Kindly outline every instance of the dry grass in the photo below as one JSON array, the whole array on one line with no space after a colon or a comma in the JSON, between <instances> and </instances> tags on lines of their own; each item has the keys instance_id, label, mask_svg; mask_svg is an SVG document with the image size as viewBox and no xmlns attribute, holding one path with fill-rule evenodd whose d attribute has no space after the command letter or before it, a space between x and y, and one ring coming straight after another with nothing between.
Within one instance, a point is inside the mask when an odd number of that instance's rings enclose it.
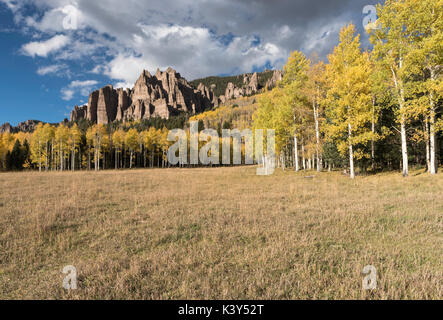
<instances>
[{"instance_id":1,"label":"dry grass","mask_svg":"<svg viewBox=\"0 0 443 320\"><path fill-rule=\"evenodd\" d=\"M354 182L338 173L318 173L314 179L303 179L304 174L277 171L275 175L267 177L256 176L254 167L239 168L148 170L64 173L0 173L0 299L30 298L47 299L395 299L442 299L443 282L442 260L443 254L443 174L431 177L423 173L403 180L398 173L356 178ZM79 289L68 293L62 287L64 265L75 265L79 274ZM378 270L378 288L371 292L362 290L362 268L371 263Z\"/></svg>"}]
</instances>

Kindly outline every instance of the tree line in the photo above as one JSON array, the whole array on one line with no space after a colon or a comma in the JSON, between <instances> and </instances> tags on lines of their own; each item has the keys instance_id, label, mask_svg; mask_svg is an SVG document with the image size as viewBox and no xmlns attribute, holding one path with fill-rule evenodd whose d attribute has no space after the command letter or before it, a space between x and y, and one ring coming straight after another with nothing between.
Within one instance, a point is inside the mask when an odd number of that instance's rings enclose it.
<instances>
[{"instance_id":1,"label":"tree line","mask_svg":"<svg viewBox=\"0 0 443 320\"><path fill-rule=\"evenodd\" d=\"M5 133L0 135L0 167L7 170L21 170L27 168L33 168L42 171L56 170L60 171L85 169L92 170L129 168L138 167L167 167L166 156L170 143L166 140L169 130L165 127L158 129L151 127L147 130L137 130L132 123L132 128L123 126L113 129L112 126L96 125L89 126L86 130L81 130L75 122L70 126L63 124L57 126L40 123L32 133L25 133L21 132L16 134Z\"/></svg>"},{"instance_id":2,"label":"tree line","mask_svg":"<svg viewBox=\"0 0 443 320\"><path fill-rule=\"evenodd\" d=\"M378 5L377 10L379 19L367 29L373 47L372 51L363 51L354 25L350 24L342 28L339 43L329 55L327 64L319 60L315 56L308 58L299 51L293 52L284 68L284 77L278 87L260 97L258 110L254 115L254 127L259 128L274 128L276 132L276 145L280 163L283 167L289 162L297 171L303 168L316 168L319 172L326 166L346 167L352 179L354 178L356 163L363 171L401 168L404 177L408 175L410 162L418 164L424 160L430 174L436 174L438 167L438 140L443 128L441 112L443 89L442 85L443 53L443 0L387 0L384 5Z\"/></svg>"}]
</instances>

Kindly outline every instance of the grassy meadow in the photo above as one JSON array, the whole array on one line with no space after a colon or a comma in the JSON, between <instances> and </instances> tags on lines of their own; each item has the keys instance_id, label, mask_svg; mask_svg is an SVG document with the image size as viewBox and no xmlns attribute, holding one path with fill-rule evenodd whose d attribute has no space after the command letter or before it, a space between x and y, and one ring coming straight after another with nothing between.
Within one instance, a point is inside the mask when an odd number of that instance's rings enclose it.
<instances>
[{"instance_id":1,"label":"grassy meadow","mask_svg":"<svg viewBox=\"0 0 443 320\"><path fill-rule=\"evenodd\" d=\"M359 177L353 181L339 172L299 173L277 170L273 176L256 176L254 167L163 169L90 172L0 173L0 299L364 299L443 299L443 174L432 177L422 171L415 171L404 180L398 172ZM78 289L69 292L62 288L62 268L67 265L76 266L78 273ZM363 269L368 264L377 268L377 290L367 291L362 289Z\"/></svg>"}]
</instances>

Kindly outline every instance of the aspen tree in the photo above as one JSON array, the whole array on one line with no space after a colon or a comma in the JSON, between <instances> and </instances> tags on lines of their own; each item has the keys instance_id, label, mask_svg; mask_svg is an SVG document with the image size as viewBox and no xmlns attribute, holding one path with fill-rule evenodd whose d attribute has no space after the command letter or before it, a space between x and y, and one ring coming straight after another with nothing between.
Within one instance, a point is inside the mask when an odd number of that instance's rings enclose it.
<instances>
[{"instance_id":1,"label":"aspen tree","mask_svg":"<svg viewBox=\"0 0 443 320\"><path fill-rule=\"evenodd\" d=\"M404 177L408 176L409 172L408 165L407 132L407 125L408 121L406 99L407 81L410 74L407 65L407 61L410 50L412 38L406 27L406 22L410 13L408 8L409 4L404 1L390 0L386 0L383 6L378 4L377 11L379 18L375 24L377 28L368 30L371 34L370 40L374 45L373 52L382 70L382 67L389 76L392 93L395 97L397 105L396 113L398 122L400 125L401 149L402 157L402 172Z\"/></svg>"},{"instance_id":2,"label":"aspen tree","mask_svg":"<svg viewBox=\"0 0 443 320\"><path fill-rule=\"evenodd\" d=\"M119 158L121 157L122 153L123 146L125 138L125 133L122 129L118 129L113 133L112 138L113 145L115 152L115 169L119 169Z\"/></svg>"},{"instance_id":3,"label":"aspen tree","mask_svg":"<svg viewBox=\"0 0 443 320\"><path fill-rule=\"evenodd\" d=\"M328 58L330 63L327 67L327 78L328 84L327 101L328 105L326 110L329 121L325 126L329 139L336 141L338 144L338 149L342 155L349 154L350 176L352 180L355 176L354 159L365 157L364 150L356 148L357 145L365 146L370 141L374 138L369 126L372 118L372 112L370 86L370 73L371 71L369 57L368 53L361 53L359 35L355 36L355 26L351 24L341 29L340 35L340 42L333 52Z\"/></svg>"},{"instance_id":4,"label":"aspen tree","mask_svg":"<svg viewBox=\"0 0 443 320\"><path fill-rule=\"evenodd\" d=\"M415 107L411 113L414 118L420 117L424 118L425 128L424 138L426 139L428 169L431 175L437 174L436 151L436 135L442 129L439 123L443 120L437 118L439 103L443 98L443 85L442 81L443 67L443 0L406 0L404 10L408 12L405 16L406 33L412 37L410 48L408 54L407 69L416 76L412 78L419 81L412 81L413 94L416 95L415 99L409 99Z\"/></svg>"},{"instance_id":5,"label":"aspen tree","mask_svg":"<svg viewBox=\"0 0 443 320\"><path fill-rule=\"evenodd\" d=\"M136 129L129 129L125 136L125 144L129 150L130 152L130 168L132 168L132 164L134 152L136 152L139 145L139 142L138 133Z\"/></svg>"}]
</instances>

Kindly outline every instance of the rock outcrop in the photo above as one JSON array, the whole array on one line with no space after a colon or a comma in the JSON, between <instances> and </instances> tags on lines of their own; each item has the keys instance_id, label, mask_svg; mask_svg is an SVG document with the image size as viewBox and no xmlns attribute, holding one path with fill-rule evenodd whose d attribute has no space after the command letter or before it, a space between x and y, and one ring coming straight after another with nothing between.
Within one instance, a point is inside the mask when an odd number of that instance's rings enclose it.
<instances>
[{"instance_id":1,"label":"rock outcrop","mask_svg":"<svg viewBox=\"0 0 443 320\"><path fill-rule=\"evenodd\" d=\"M224 96L220 97L223 104L227 101L232 99L236 99L243 96L248 96L252 95L256 93L260 90L258 79L258 73L252 74L245 74L243 77L243 86L239 88L231 82L228 83Z\"/></svg>"},{"instance_id":2,"label":"rock outcrop","mask_svg":"<svg viewBox=\"0 0 443 320\"><path fill-rule=\"evenodd\" d=\"M183 77L172 68L168 68L165 72L158 70L153 77L147 70L144 70L136 82L133 89L115 89L110 85L93 92L90 94L88 104L86 108L75 108L71 115L71 122L84 118L89 120L94 123L105 124L115 121L138 120L154 117L168 118L173 115L183 112L195 114L201 112L218 104L218 98L215 97L212 90L202 85L196 89L189 84Z\"/></svg>"},{"instance_id":3,"label":"rock outcrop","mask_svg":"<svg viewBox=\"0 0 443 320\"><path fill-rule=\"evenodd\" d=\"M245 95L249 96L258 92L259 88L258 77L257 73L255 73L251 76L245 75L243 82L244 83L244 87Z\"/></svg>"},{"instance_id":4,"label":"rock outcrop","mask_svg":"<svg viewBox=\"0 0 443 320\"><path fill-rule=\"evenodd\" d=\"M85 119L87 115L87 105L86 105L79 107L80 106L75 106L70 116L70 121L77 121L81 119Z\"/></svg>"},{"instance_id":5,"label":"rock outcrop","mask_svg":"<svg viewBox=\"0 0 443 320\"><path fill-rule=\"evenodd\" d=\"M259 83L260 76L256 73L243 75L243 83L239 88L230 81L227 85L224 94L218 97L214 94L215 84L208 87L202 83L191 85L172 68L169 68L165 71L157 70L154 76L145 69L135 83L133 89L115 89L109 85L91 93L87 105L82 107L75 107L71 114L71 121L76 121L85 118L93 123L106 124L115 121L141 120L156 117L168 118L181 112L195 114L228 102L229 100L258 93L264 85ZM273 74L272 78L267 81L266 87L271 88L282 78L282 72L277 70Z\"/></svg>"},{"instance_id":6,"label":"rock outcrop","mask_svg":"<svg viewBox=\"0 0 443 320\"><path fill-rule=\"evenodd\" d=\"M1 126L0 127L0 133L7 133L28 132L33 132L37 126L42 121L34 120L29 120L20 123L16 126L11 126L10 123L6 123Z\"/></svg>"},{"instance_id":7,"label":"rock outcrop","mask_svg":"<svg viewBox=\"0 0 443 320\"><path fill-rule=\"evenodd\" d=\"M5 123L4 124L0 126L0 132L1 134L6 133L10 133L12 132L12 128L10 124L10 123L7 122Z\"/></svg>"},{"instance_id":8,"label":"rock outcrop","mask_svg":"<svg viewBox=\"0 0 443 320\"><path fill-rule=\"evenodd\" d=\"M19 123L17 127L16 126L17 131L26 132L33 132L39 123L41 123L41 121L35 120L27 120L27 121Z\"/></svg>"},{"instance_id":9,"label":"rock outcrop","mask_svg":"<svg viewBox=\"0 0 443 320\"><path fill-rule=\"evenodd\" d=\"M277 82L282 80L283 78L283 72L280 70L275 70L273 73L273 74L272 78L267 81L266 86L267 89L271 89L276 86Z\"/></svg>"},{"instance_id":10,"label":"rock outcrop","mask_svg":"<svg viewBox=\"0 0 443 320\"><path fill-rule=\"evenodd\" d=\"M86 119L94 123L98 122L97 121L97 105L98 101L99 91L97 90L98 91L94 91L90 94L88 102L87 109Z\"/></svg>"},{"instance_id":11,"label":"rock outcrop","mask_svg":"<svg viewBox=\"0 0 443 320\"><path fill-rule=\"evenodd\" d=\"M102 124L107 124L114 121L116 118L118 102L118 96L117 91L113 89L112 85L107 85L109 86L104 87L99 90L97 105L97 123Z\"/></svg>"}]
</instances>

